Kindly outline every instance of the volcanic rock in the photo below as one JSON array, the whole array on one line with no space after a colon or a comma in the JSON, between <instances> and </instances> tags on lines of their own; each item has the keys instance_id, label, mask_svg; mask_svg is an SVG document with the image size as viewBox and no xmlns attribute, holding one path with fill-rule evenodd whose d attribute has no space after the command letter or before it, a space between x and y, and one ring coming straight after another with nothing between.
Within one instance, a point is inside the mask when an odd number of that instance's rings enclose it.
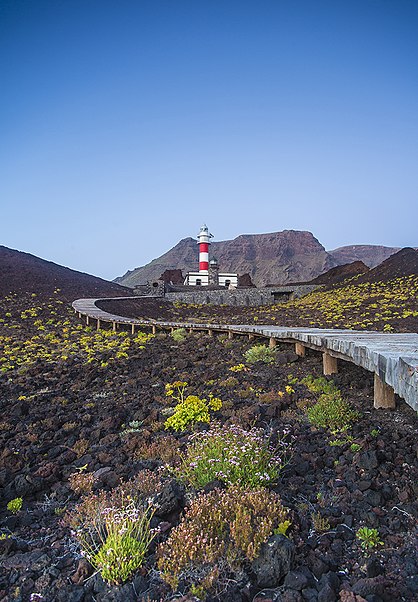
<instances>
[{"instance_id":1,"label":"volcanic rock","mask_svg":"<svg viewBox=\"0 0 418 602\"><path fill-rule=\"evenodd\" d=\"M272 587L277 586L280 581L290 570L294 562L295 548L294 544L286 537L279 534L270 537L268 541L262 545L259 556L253 561L252 566L257 578L257 584L261 587Z\"/></svg>"}]
</instances>

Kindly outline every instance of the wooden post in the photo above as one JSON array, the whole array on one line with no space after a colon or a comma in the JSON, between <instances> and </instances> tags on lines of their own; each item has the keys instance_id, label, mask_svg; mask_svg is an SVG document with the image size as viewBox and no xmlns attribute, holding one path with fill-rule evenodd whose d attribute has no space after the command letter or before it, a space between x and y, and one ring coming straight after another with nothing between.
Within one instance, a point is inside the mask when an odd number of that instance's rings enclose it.
<instances>
[{"instance_id":1,"label":"wooden post","mask_svg":"<svg viewBox=\"0 0 418 602\"><path fill-rule=\"evenodd\" d=\"M381 380L378 374L374 373L374 408L378 408L395 409L395 402L394 391L392 387Z\"/></svg>"},{"instance_id":2,"label":"wooden post","mask_svg":"<svg viewBox=\"0 0 418 602\"><path fill-rule=\"evenodd\" d=\"M296 342L295 345L295 352L298 356L303 357L305 356L305 353L306 349L304 345L298 342Z\"/></svg>"},{"instance_id":3,"label":"wooden post","mask_svg":"<svg viewBox=\"0 0 418 602\"><path fill-rule=\"evenodd\" d=\"M274 337L270 337L269 342L269 347L272 348L276 347L277 343L276 339Z\"/></svg>"},{"instance_id":4,"label":"wooden post","mask_svg":"<svg viewBox=\"0 0 418 602\"><path fill-rule=\"evenodd\" d=\"M254 340L255 336L254 338L254 334L250 334L252 333L248 334L248 338L250 342L251 341Z\"/></svg>"},{"instance_id":5,"label":"wooden post","mask_svg":"<svg viewBox=\"0 0 418 602\"><path fill-rule=\"evenodd\" d=\"M113 331L116 331L117 330L117 326L115 321L113 321L112 326Z\"/></svg>"},{"instance_id":6,"label":"wooden post","mask_svg":"<svg viewBox=\"0 0 418 602\"><path fill-rule=\"evenodd\" d=\"M334 374L338 372L337 359L326 352L324 352L323 355L323 374L326 375L330 375Z\"/></svg>"},{"instance_id":7,"label":"wooden post","mask_svg":"<svg viewBox=\"0 0 418 602\"><path fill-rule=\"evenodd\" d=\"M229 329L228 334L228 339L232 339L234 335L234 334L231 329L230 331Z\"/></svg>"},{"instance_id":8,"label":"wooden post","mask_svg":"<svg viewBox=\"0 0 418 602\"><path fill-rule=\"evenodd\" d=\"M152 334L156 335L154 334L156 334L156 329L155 325L152 325Z\"/></svg>"},{"instance_id":9,"label":"wooden post","mask_svg":"<svg viewBox=\"0 0 418 602\"><path fill-rule=\"evenodd\" d=\"M132 323L131 328L131 333L132 335L135 334L135 324Z\"/></svg>"},{"instance_id":10,"label":"wooden post","mask_svg":"<svg viewBox=\"0 0 418 602\"><path fill-rule=\"evenodd\" d=\"M213 331L212 329L208 329L208 335L211 337L213 337Z\"/></svg>"},{"instance_id":11,"label":"wooden post","mask_svg":"<svg viewBox=\"0 0 418 602\"><path fill-rule=\"evenodd\" d=\"M100 330L100 320L101 319L97 318L97 330Z\"/></svg>"},{"instance_id":12,"label":"wooden post","mask_svg":"<svg viewBox=\"0 0 418 602\"><path fill-rule=\"evenodd\" d=\"M86 325L89 325L89 317L87 314L86 319Z\"/></svg>"}]
</instances>

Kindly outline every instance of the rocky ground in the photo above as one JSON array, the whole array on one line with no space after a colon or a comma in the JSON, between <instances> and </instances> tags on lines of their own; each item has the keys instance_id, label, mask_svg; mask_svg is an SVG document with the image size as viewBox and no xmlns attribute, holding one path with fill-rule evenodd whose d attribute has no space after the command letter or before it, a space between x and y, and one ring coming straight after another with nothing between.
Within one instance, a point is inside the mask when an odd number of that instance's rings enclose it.
<instances>
[{"instance_id":1,"label":"rocky ground","mask_svg":"<svg viewBox=\"0 0 418 602\"><path fill-rule=\"evenodd\" d=\"M373 410L372 375L348 363L333 378L343 397L359 412L359 418L345 435L333 435L327 429L313 427L305 413L316 397L302 381L308 375L321 376L321 356L309 351L304 359L296 356L290 346L279 344L273 364L247 364L243 354L253 344L245 338L209 337L204 333L188 335L180 341L165 333L146 341L128 333L96 332L84 327L58 293L6 296L0 301L2 361L0 369L1 439L0 468L0 600L32 600L86 602L193 599L188 583L173 591L161 578L156 565L157 546L176 527L196 492L179 484L170 472L159 472L166 462L175 467L180 452L186 448L191 431L179 432L164 429L168 404L164 386L175 381L187 381L191 393L205 398L211 393L223 400L223 406L211 417L223 425L238 424L247 429L257 425L268 437L287 428L293 447L291 458L272 489L280 495L283 505L288 508L291 525L288 532L289 570L275 580L275 560L262 548L263 579L253 563L244 562L240 576L225 582L221 592L208 592L207 600L250 601L389 602L395 600L418 600L417 516L416 501L417 493L416 414L400 399L395 411ZM92 571L68 525L68 514L80 500L104 489L108 491L139 474L142 480L151 470L160 484L153 526L160 529L141 570L123 585L113 587ZM382 544L364 552L355 533L362 527L377 529ZM74 475L92 474L92 492L75 487ZM166 304L152 305L153 317L167 318ZM6 505L15 498L22 498L22 507L14 513ZM243 363L246 369L230 371ZM196 430L208 428L200 423Z\"/></svg>"}]
</instances>

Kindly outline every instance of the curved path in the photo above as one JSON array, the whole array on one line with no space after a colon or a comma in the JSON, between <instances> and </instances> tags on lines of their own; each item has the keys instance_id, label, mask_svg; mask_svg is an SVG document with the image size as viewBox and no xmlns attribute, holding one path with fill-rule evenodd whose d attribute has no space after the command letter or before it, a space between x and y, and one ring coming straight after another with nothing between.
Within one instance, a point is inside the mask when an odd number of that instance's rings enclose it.
<instances>
[{"instance_id":1,"label":"curved path","mask_svg":"<svg viewBox=\"0 0 418 602\"><path fill-rule=\"evenodd\" d=\"M307 347L323 353L324 375L338 372L337 359L348 361L374 373L374 407L395 408L394 393L399 394L413 409L418 410L418 333L404 333L400 334L349 330L306 328L291 328L268 325L233 325L174 322L129 318L111 314L97 307L96 302L109 299L78 299L71 304L80 317L85 316L88 324L91 319L95 320L99 329L101 322L112 323L115 331L118 324L130 325L133 333L136 326L149 326L155 332L157 328L165 329L186 328L193 330L206 330L210 335L214 332L227 332L231 338L235 334L245 334L252 338L256 336L268 338L272 347L278 340L295 344L296 354L303 356ZM139 297L119 297L111 300L135 298Z\"/></svg>"}]
</instances>

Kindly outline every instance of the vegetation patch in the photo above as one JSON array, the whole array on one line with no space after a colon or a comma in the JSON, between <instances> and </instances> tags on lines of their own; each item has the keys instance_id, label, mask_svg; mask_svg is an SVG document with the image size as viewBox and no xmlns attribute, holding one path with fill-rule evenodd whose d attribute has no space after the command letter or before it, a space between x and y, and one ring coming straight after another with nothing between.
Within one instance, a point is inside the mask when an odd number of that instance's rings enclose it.
<instances>
[{"instance_id":1,"label":"vegetation patch","mask_svg":"<svg viewBox=\"0 0 418 602\"><path fill-rule=\"evenodd\" d=\"M175 591L181 584L182 588L200 588L200 594L222 589L227 578L238 575L246 561L252 561L258 556L261 546L279 526L287 520L287 511L283 506L278 495L265 489L253 490L244 489L238 486L234 486L226 490L215 490L207 494L202 494L193 500L179 525L172 530L166 542L160 546L158 565L164 579Z\"/></svg>"},{"instance_id":2,"label":"vegetation patch","mask_svg":"<svg viewBox=\"0 0 418 602\"><path fill-rule=\"evenodd\" d=\"M269 443L260 429L246 430L236 425L222 426L218 424L212 426L210 430L192 435L186 452L181 455L181 465L177 468L176 473L180 479L198 489L215 480L223 481L228 485L238 485L249 488L256 488L274 484L277 480L281 470L288 461L291 453L291 446L284 435L274 449Z\"/></svg>"},{"instance_id":3,"label":"vegetation patch","mask_svg":"<svg viewBox=\"0 0 418 602\"><path fill-rule=\"evenodd\" d=\"M189 426L193 426L196 422L210 423L210 412L220 410L222 406L222 400L209 394L208 399L199 397L195 395L185 395L185 390L188 386L188 382L177 381L166 385L166 395L171 398L177 401L173 414L165 421L165 429L171 428L176 431L183 431Z\"/></svg>"}]
</instances>

